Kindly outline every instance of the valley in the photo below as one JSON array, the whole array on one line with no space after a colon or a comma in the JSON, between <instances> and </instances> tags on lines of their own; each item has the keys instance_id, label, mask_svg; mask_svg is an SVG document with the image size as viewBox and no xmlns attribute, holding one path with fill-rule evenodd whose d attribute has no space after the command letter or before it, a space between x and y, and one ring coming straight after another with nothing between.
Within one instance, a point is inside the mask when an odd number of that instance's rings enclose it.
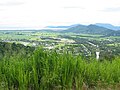
<instances>
[{"instance_id":1,"label":"valley","mask_svg":"<svg viewBox=\"0 0 120 90\"><path fill-rule=\"evenodd\" d=\"M74 54L75 55L80 55L84 57L85 59L86 57L89 58L94 57L95 59L95 54L98 50L100 53L100 58L101 60L105 58L106 59L112 59L112 58L120 55L120 37L118 36L109 36L101 34L84 34L68 32L62 33L64 32L50 31L51 32L42 30L37 31L35 30L17 31L12 30L8 31L0 31L0 41L3 42L7 42L11 43L22 44L26 46L41 47L43 47L45 49L53 50L53 49L58 51L60 53L64 52L64 50L65 50Z\"/></svg>"},{"instance_id":2,"label":"valley","mask_svg":"<svg viewBox=\"0 0 120 90\"><path fill-rule=\"evenodd\" d=\"M120 40L119 31L109 30L109 29L92 25L86 26L77 25L73 26L65 30L54 30L50 29L40 30L1 30L0 33L0 81L1 87L0 85L0 90L88 90L119 90L120 74Z\"/></svg>"}]
</instances>

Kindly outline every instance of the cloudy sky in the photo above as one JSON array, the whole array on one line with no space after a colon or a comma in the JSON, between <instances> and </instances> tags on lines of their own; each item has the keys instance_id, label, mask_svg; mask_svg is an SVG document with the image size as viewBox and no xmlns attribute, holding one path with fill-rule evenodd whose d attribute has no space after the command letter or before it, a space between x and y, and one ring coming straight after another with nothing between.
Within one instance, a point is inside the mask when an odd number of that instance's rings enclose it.
<instances>
[{"instance_id":1,"label":"cloudy sky","mask_svg":"<svg viewBox=\"0 0 120 90\"><path fill-rule=\"evenodd\" d=\"M27 27L38 28L43 27L49 25L64 25L79 24L77 23L84 24L103 23L110 23L114 25L120 25L120 0L0 0L0 27Z\"/></svg>"}]
</instances>

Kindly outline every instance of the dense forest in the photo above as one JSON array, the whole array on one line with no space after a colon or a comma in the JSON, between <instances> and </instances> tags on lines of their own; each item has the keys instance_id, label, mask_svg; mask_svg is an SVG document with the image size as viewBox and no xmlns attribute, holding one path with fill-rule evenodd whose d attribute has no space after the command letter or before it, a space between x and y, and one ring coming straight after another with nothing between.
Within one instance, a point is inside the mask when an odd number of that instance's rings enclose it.
<instances>
[{"instance_id":1,"label":"dense forest","mask_svg":"<svg viewBox=\"0 0 120 90\"><path fill-rule=\"evenodd\" d=\"M18 55L21 57L23 57L30 56L33 52L35 49L34 47L26 46L25 46L22 44L10 43L4 42L0 42L0 59L3 59L5 56L7 58Z\"/></svg>"}]
</instances>

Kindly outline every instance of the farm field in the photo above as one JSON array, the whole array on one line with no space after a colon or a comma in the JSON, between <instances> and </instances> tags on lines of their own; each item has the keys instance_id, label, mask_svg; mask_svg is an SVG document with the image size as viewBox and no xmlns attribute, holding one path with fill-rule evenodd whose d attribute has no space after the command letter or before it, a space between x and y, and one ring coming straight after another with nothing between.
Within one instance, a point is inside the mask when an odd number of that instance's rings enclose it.
<instances>
[{"instance_id":1,"label":"farm field","mask_svg":"<svg viewBox=\"0 0 120 90\"><path fill-rule=\"evenodd\" d=\"M26 46L31 46L38 47L40 46L46 49L53 50L51 49L55 49L59 51L59 52L63 52L65 50L72 52L74 55L78 55L79 54L83 56L84 57L95 57L95 53L99 51L101 56L100 57L101 59L105 58L106 59L111 59L115 57L116 56L120 55L120 37L118 36L108 36L93 34L83 34L69 33L65 33L55 32L57 31L52 32L44 31L27 30L25 31L0 31L0 39L2 42L6 42L22 44Z\"/></svg>"}]
</instances>

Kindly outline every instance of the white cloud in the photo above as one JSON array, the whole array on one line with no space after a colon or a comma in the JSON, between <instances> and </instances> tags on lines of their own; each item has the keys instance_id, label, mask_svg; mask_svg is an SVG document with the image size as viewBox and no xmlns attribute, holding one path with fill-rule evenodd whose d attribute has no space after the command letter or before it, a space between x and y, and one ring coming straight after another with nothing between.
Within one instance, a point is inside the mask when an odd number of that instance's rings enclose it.
<instances>
[{"instance_id":1,"label":"white cloud","mask_svg":"<svg viewBox=\"0 0 120 90\"><path fill-rule=\"evenodd\" d=\"M79 23L84 24L95 23L99 22L100 23L111 23L115 25L120 25L119 19L120 13L119 11L120 1L110 0L3 0L1 1L0 2L0 26L4 25L5 26L15 26L20 27L18 26L29 27L40 27L48 25L59 25Z\"/></svg>"},{"instance_id":2,"label":"white cloud","mask_svg":"<svg viewBox=\"0 0 120 90\"><path fill-rule=\"evenodd\" d=\"M14 6L24 4L23 2L8 2L4 3L0 3L0 6Z\"/></svg>"},{"instance_id":3,"label":"white cloud","mask_svg":"<svg viewBox=\"0 0 120 90\"><path fill-rule=\"evenodd\" d=\"M109 12L120 12L120 7L112 7L110 8L106 8L100 11Z\"/></svg>"}]
</instances>

